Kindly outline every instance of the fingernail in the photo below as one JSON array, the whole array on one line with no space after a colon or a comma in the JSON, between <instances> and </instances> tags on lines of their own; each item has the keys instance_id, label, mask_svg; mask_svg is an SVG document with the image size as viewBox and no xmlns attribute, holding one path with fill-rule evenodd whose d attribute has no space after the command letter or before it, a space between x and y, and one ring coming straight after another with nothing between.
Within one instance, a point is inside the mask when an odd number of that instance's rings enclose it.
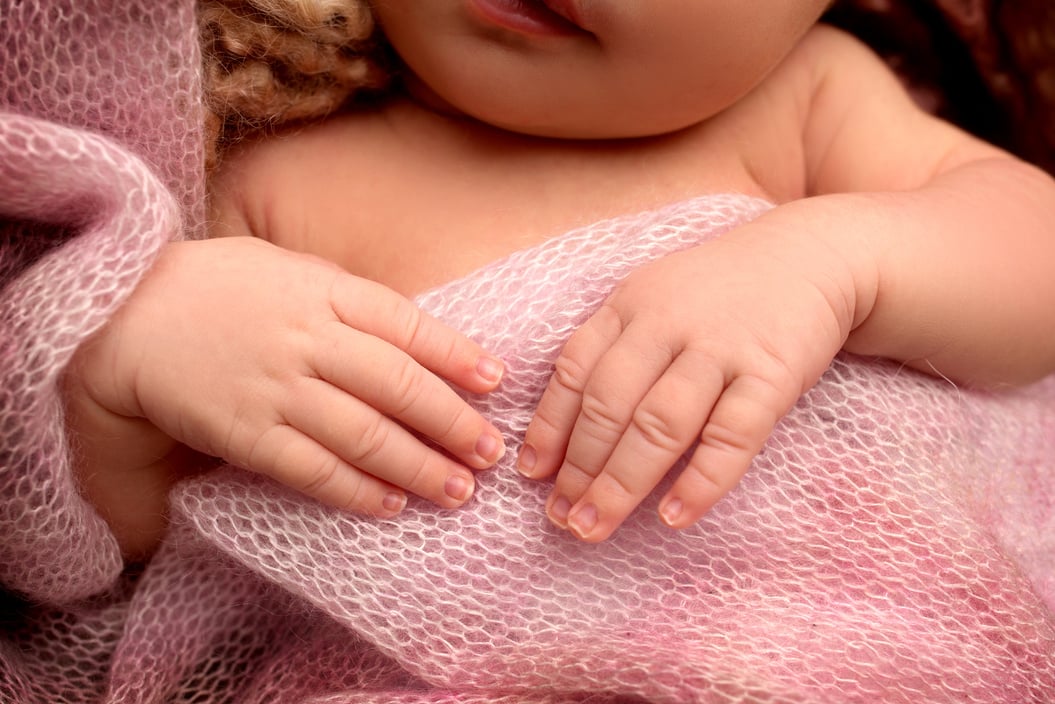
<instances>
[{"instance_id":1,"label":"fingernail","mask_svg":"<svg viewBox=\"0 0 1055 704\"><path fill-rule=\"evenodd\" d=\"M497 384L502 378L504 371L504 364L496 358L488 356L483 356L478 360L477 367L477 373L485 380L493 384Z\"/></svg>"},{"instance_id":2,"label":"fingernail","mask_svg":"<svg viewBox=\"0 0 1055 704\"><path fill-rule=\"evenodd\" d=\"M451 498L461 502L465 501L472 492L472 480L462 475L455 474L448 477L445 483L445 493Z\"/></svg>"},{"instance_id":3,"label":"fingernail","mask_svg":"<svg viewBox=\"0 0 1055 704\"><path fill-rule=\"evenodd\" d=\"M548 513L551 520L561 528L567 528L567 522L568 514L571 508L571 504L569 500L563 496L558 496L551 504Z\"/></svg>"},{"instance_id":4,"label":"fingernail","mask_svg":"<svg viewBox=\"0 0 1055 704\"><path fill-rule=\"evenodd\" d=\"M576 535L581 538L586 538L593 530L598 522L598 513L596 507L592 504L586 504L578 509L569 519L569 526Z\"/></svg>"},{"instance_id":5,"label":"fingernail","mask_svg":"<svg viewBox=\"0 0 1055 704\"><path fill-rule=\"evenodd\" d=\"M526 444L522 446L517 462L517 470L526 477L531 477L537 462L537 454L533 446Z\"/></svg>"},{"instance_id":6,"label":"fingernail","mask_svg":"<svg viewBox=\"0 0 1055 704\"><path fill-rule=\"evenodd\" d=\"M479 457L488 462L493 463L499 459L503 453L504 447L501 439L490 433L484 433L479 438L475 446L475 451Z\"/></svg>"},{"instance_id":7,"label":"fingernail","mask_svg":"<svg viewBox=\"0 0 1055 704\"><path fill-rule=\"evenodd\" d=\"M675 498L669 500L662 506L660 512L661 518L669 527L674 527L683 510L683 502L679 499Z\"/></svg>"},{"instance_id":8,"label":"fingernail","mask_svg":"<svg viewBox=\"0 0 1055 704\"><path fill-rule=\"evenodd\" d=\"M397 514L402 511L406 504L407 499L404 494L397 492L389 492L384 498L382 504L385 511L393 515Z\"/></svg>"}]
</instances>

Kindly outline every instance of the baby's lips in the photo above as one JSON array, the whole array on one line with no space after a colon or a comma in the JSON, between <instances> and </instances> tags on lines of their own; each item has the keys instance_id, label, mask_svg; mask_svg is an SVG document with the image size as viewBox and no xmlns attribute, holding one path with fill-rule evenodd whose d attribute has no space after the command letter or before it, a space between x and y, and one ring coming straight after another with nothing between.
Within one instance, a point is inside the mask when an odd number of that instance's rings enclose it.
<instances>
[{"instance_id":1,"label":"baby's lips","mask_svg":"<svg viewBox=\"0 0 1055 704\"><path fill-rule=\"evenodd\" d=\"M584 31L589 31L584 22L582 8L577 0L542 0L543 3L552 11Z\"/></svg>"}]
</instances>

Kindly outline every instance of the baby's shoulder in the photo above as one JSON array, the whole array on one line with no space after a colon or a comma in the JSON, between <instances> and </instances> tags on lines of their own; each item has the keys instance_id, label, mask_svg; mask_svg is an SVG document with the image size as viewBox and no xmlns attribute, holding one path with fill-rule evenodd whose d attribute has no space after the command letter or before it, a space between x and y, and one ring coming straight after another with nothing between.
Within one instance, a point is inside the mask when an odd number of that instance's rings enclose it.
<instances>
[{"instance_id":1,"label":"baby's shoulder","mask_svg":"<svg viewBox=\"0 0 1055 704\"><path fill-rule=\"evenodd\" d=\"M809 32L769 81L787 94L796 105L795 118L799 124L808 193L819 193L906 190L923 185L948 164L949 155L980 154L987 149L953 126L926 112L914 99L900 78L873 50L852 35L832 27L820 25Z\"/></svg>"},{"instance_id":2,"label":"baby's shoulder","mask_svg":"<svg viewBox=\"0 0 1055 704\"><path fill-rule=\"evenodd\" d=\"M833 83L838 83L845 94L888 89L893 75L890 69L872 49L852 35L840 29L824 24L818 24L810 30L753 93L765 96L764 102L774 105L795 105L801 117L809 109L818 107L815 100L819 91Z\"/></svg>"},{"instance_id":3,"label":"baby's shoulder","mask_svg":"<svg viewBox=\"0 0 1055 704\"><path fill-rule=\"evenodd\" d=\"M819 107L815 100L820 91L833 84L838 84L844 96L890 89L891 83L897 82L889 67L871 48L852 35L840 29L824 24L819 24L812 28L763 82L755 92L766 96L765 102L772 104L796 105L801 116L809 109Z\"/></svg>"},{"instance_id":4,"label":"baby's shoulder","mask_svg":"<svg viewBox=\"0 0 1055 704\"><path fill-rule=\"evenodd\" d=\"M870 47L852 34L833 26L821 23L812 28L793 50L785 65L794 70L857 70L864 66L886 70L886 65Z\"/></svg>"},{"instance_id":5,"label":"baby's shoulder","mask_svg":"<svg viewBox=\"0 0 1055 704\"><path fill-rule=\"evenodd\" d=\"M288 126L273 132L262 132L227 149L209 180L210 225L213 235L250 234L268 239L275 217L285 221L289 211L318 200L324 194L333 197L332 205L351 206L353 200L368 200L378 181L379 171L394 168L407 158L406 146L394 130L385 110L372 108L345 112L326 119Z\"/></svg>"}]
</instances>

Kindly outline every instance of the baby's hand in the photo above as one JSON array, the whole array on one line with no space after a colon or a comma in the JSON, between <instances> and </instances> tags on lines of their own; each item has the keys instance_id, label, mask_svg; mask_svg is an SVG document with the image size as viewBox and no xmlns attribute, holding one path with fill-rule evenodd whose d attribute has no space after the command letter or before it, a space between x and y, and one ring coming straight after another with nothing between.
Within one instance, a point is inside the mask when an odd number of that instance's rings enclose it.
<instances>
[{"instance_id":1,"label":"baby's hand","mask_svg":"<svg viewBox=\"0 0 1055 704\"><path fill-rule=\"evenodd\" d=\"M489 467L504 453L501 435L449 387L444 378L472 392L484 393L496 387L503 367L473 342L419 311L410 301L379 284L355 277L320 259L287 251L251 237L173 243L104 331L78 354L79 382L98 403L113 413L142 418L191 448L272 477L327 504L380 516L397 514L405 504L404 489L448 508L460 505L471 495L475 481L471 470ZM450 453L455 459L415 438L414 430Z\"/></svg>"},{"instance_id":2,"label":"baby's hand","mask_svg":"<svg viewBox=\"0 0 1055 704\"><path fill-rule=\"evenodd\" d=\"M549 518L588 542L605 540L652 490L693 442L700 441L688 464L659 505L663 522L677 529L691 525L737 483L781 417L826 369L849 333L854 313L852 281L814 247L771 246L770 238L735 237L735 232L723 239L660 259L630 275L590 320L571 337L555 364L555 372L528 428L517 467L532 479L558 474L546 507Z\"/></svg>"}]
</instances>

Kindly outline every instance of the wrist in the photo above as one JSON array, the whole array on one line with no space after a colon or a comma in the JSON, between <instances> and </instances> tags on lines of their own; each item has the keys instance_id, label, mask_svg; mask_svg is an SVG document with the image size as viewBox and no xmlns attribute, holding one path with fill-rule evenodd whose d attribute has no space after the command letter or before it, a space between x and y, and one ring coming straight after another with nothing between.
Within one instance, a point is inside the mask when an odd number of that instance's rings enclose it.
<instances>
[{"instance_id":1,"label":"wrist","mask_svg":"<svg viewBox=\"0 0 1055 704\"><path fill-rule=\"evenodd\" d=\"M880 271L878 242L864 235L874 229L861 224L877 216L877 202L868 194L846 194L837 196L820 196L790 202L773 209L730 235L756 242L759 247L809 278L823 295L838 323L843 343L869 319L879 296Z\"/></svg>"}]
</instances>

